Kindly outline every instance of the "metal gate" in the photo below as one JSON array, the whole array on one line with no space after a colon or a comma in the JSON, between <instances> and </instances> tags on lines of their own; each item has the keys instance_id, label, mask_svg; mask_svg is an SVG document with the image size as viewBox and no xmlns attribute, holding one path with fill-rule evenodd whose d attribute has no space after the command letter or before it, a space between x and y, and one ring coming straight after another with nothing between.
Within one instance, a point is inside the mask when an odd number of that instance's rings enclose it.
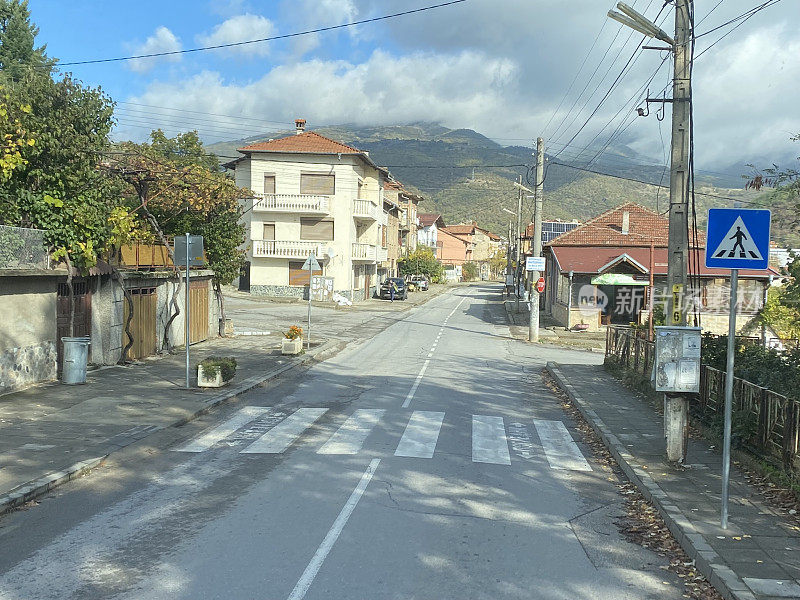
<instances>
[{"instance_id":1,"label":"metal gate","mask_svg":"<svg viewBox=\"0 0 800 600\"><path fill-rule=\"evenodd\" d=\"M203 341L207 339L209 326L208 321L209 308L208 289L208 281L190 281L189 297L190 305L190 325L189 329L190 343L195 343Z\"/></svg>"},{"instance_id":2,"label":"metal gate","mask_svg":"<svg viewBox=\"0 0 800 600\"><path fill-rule=\"evenodd\" d=\"M155 287L147 287L143 288L128 289L131 296L133 308L133 316L129 328L133 343L125 356L129 359L141 359L155 354L157 350L157 333L156 329L157 315L157 296ZM127 345L129 340L124 328L130 314L130 310L127 300L124 304L123 327L123 347Z\"/></svg>"},{"instance_id":3,"label":"metal gate","mask_svg":"<svg viewBox=\"0 0 800 600\"><path fill-rule=\"evenodd\" d=\"M75 279L72 281L75 311L73 336L78 337L91 335L91 296L87 280ZM59 378L62 372L63 360L63 345L61 338L70 336L69 322L70 318L70 308L69 289L66 283L59 283L57 291L57 330L56 334L57 342L57 370Z\"/></svg>"}]
</instances>

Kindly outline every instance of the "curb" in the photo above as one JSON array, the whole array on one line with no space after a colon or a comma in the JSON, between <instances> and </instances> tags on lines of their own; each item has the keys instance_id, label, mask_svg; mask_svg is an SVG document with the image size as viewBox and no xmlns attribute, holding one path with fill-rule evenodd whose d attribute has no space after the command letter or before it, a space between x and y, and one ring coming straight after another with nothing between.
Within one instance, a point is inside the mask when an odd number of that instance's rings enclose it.
<instances>
[{"instance_id":1,"label":"curb","mask_svg":"<svg viewBox=\"0 0 800 600\"><path fill-rule=\"evenodd\" d=\"M726 600L756 600L756 597L738 575L724 563L718 553L710 546L676 505L671 504L667 495L653 479L627 451L625 447L561 373L557 363L548 362L545 369L554 379L563 392L567 394L595 432L602 440L629 480L633 482L646 499L654 505L670 531L689 557L694 560L697 568Z\"/></svg>"},{"instance_id":2,"label":"curb","mask_svg":"<svg viewBox=\"0 0 800 600\"><path fill-rule=\"evenodd\" d=\"M238 385L210 398L207 404L192 414L152 431L161 431L171 427L180 427L208 413L214 408L275 378L287 371L314 362L323 361L341 351L348 343L340 341L336 342L328 341L320 346L313 355L305 355L299 360L281 366L263 375L258 375L246 379ZM13 489L7 494L0 496L0 515L3 515L63 484L101 465L112 453L125 447L128 444L118 446L99 457L81 461L32 481L27 482ZM133 442L144 438L136 438Z\"/></svg>"}]
</instances>

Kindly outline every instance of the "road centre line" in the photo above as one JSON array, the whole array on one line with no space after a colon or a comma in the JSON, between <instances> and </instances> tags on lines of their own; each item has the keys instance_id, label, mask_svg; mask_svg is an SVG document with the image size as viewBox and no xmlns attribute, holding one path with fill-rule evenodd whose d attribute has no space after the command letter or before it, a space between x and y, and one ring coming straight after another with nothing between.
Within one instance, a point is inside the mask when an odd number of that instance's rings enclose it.
<instances>
[{"instance_id":1,"label":"road centre line","mask_svg":"<svg viewBox=\"0 0 800 600\"><path fill-rule=\"evenodd\" d=\"M352 493L301 576L287 600L302 600L307 592L323 563L338 538L360 499L363 495L381 460L376 458L372 460Z\"/></svg>"},{"instance_id":2,"label":"road centre line","mask_svg":"<svg viewBox=\"0 0 800 600\"><path fill-rule=\"evenodd\" d=\"M435 341L422 367L413 384L402 405L402 408L408 408L418 388L434 352L440 338L449 319L467 298L464 296L445 319L440 328Z\"/></svg>"}]
</instances>

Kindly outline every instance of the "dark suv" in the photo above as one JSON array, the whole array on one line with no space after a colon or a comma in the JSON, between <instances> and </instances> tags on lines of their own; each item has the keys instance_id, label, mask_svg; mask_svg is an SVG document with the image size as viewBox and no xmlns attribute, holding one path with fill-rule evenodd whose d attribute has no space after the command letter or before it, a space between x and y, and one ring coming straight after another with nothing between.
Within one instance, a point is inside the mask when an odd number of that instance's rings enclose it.
<instances>
[{"instance_id":1,"label":"dark suv","mask_svg":"<svg viewBox=\"0 0 800 600\"><path fill-rule=\"evenodd\" d=\"M395 299L400 299L405 300L408 296L408 289L405 280L402 278L387 278L380 287L379 297L383 299L391 299L391 284L394 283L396 287L396 290L394 294Z\"/></svg>"}]
</instances>

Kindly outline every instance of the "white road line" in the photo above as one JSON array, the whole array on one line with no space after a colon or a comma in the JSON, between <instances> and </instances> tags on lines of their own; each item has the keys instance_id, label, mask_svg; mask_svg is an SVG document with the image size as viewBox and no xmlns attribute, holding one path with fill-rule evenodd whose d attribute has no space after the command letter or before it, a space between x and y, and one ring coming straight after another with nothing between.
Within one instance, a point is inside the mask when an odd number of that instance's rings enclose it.
<instances>
[{"instance_id":1,"label":"white road line","mask_svg":"<svg viewBox=\"0 0 800 600\"><path fill-rule=\"evenodd\" d=\"M510 465L511 461L506 436L503 418L495 416L473 415L472 424L472 462Z\"/></svg>"},{"instance_id":2,"label":"white road line","mask_svg":"<svg viewBox=\"0 0 800 600\"><path fill-rule=\"evenodd\" d=\"M428 411L414 411L408 423L395 452L395 456L421 458L432 458L434 453L445 413Z\"/></svg>"},{"instance_id":3,"label":"white road line","mask_svg":"<svg viewBox=\"0 0 800 600\"><path fill-rule=\"evenodd\" d=\"M271 409L267 407L247 406L241 409L232 417L223 423L206 431L202 435L180 447L172 449L174 451L181 452L198 453L209 449L215 444L229 436L242 427L261 416Z\"/></svg>"},{"instance_id":4,"label":"white road line","mask_svg":"<svg viewBox=\"0 0 800 600\"><path fill-rule=\"evenodd\" d=\"M341 533L379 465L381 459L372 459L370 463L353 492L339 514L290 594L287 600L302 600L307 592L327 556Z\"/></svg>"},{"instance_id":5,"label":"white road line","mask_svg":"<svg viewBox=\"0 0 800 600\"><path fill-rule=\"evenodd\" d=\"M556 469L584 471L592 471L591 467L586 460L567 429L561 421L541 420L534 420L534 424L543 447L546 457L551 468Z\"/></svg>"},{"instance_id":6,"label":"white road line","mask_svg":"<svg viewBox=\"0 0 800 600\"><path fill-rule=\"evenodd\" d=\"M284 420L240 452L253 454L270 453L281 453L298 437L329 409L323 408L300 408Z\"/></svg>"},{"instance_id":7,"label":"white road line","mask_svg":"<svg viewBox=\"0 0 800 600\"><path fill-rule=\"evenodd\" d=\"M317 454L357 454L369 434L386 411L382 409L357 409L318 451Z\"/></svg>"},{"instance_id":8,"label":"white road line","mask_svg":"<svg viewBox=\"0 0 800 600\"><path fill-rule=\"evenodd\" d=\"M430 359L426 359L423 365L403 403L401 408L408 408L412 399L418 388L426 370L430 362Z\"/></svg>"}]
</instances>

